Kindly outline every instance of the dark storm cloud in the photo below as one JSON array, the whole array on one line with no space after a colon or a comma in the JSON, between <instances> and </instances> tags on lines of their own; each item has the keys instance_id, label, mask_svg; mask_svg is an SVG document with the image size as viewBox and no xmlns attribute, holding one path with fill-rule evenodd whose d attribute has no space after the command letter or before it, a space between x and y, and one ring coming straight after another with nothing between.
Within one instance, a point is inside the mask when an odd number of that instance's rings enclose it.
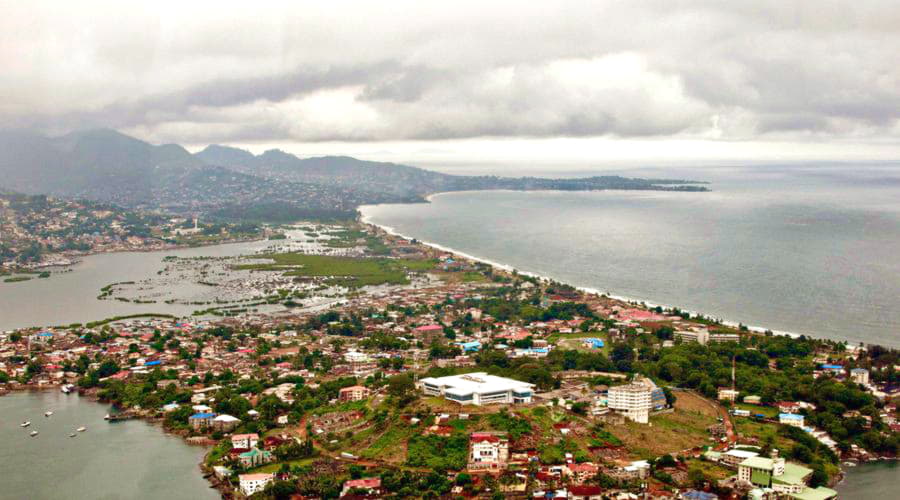
<instances>
[{"instance_id":1,"label":"dark storm cloud","mask_svg":"<svg viewBox=\"0 0 900 500\"><path fill-rule=\"evenodd\" d=\"M266 10L242 3L211 10L202 5L165 5L138 12L119 4L98 3L67 10L58 6L11 5L0 23L0 55L6 64L0 80L0 124L61 131L89 126L122 127L156 141L379 141L487 137L642 137L764 140L769 137L865 137L883 141L896 137L900 115L900 8L895 1L849 2L760 1L749 3L702 1L636 0L632 2L578 1L546 3L463 2L428 6L406 1L387 8L368 3L334 6L288 2Z\"/></svg>"}]
</instances>

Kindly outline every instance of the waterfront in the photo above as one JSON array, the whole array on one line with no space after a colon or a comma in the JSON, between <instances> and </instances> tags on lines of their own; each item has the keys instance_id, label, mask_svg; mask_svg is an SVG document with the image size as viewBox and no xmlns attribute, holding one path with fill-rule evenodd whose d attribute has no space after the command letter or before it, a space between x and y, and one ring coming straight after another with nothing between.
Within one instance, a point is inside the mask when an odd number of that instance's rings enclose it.
<instances>
[{"instance_id":1,"label":"waterfront","mask_svg":"<svg viewBox=\"0 0 900 500\"><path fill-rule=\"evenodd\" d=\"M845 469L846 475L842 483L838 485L836 489L839 493L840 498L851 499L887 499L895 496L897 489L897 480L900 475L900 464L896 461L884 462L862 464L856 467Z\"/></svg>"},{"instance_id":2,"label":"waterfront","mask_svg":"<svg viewBox=\"0 0 900 500\"><path fill-rule=\"evenodd\" d=\"M753 325L835 339L900 346L900 204L896 196L900 175L898 167L852 168L774 167L654 169L616 173L711 180L711 193L609 192L480 192L439 194L427 205L384 205L363 207L366 220L403 234L478 257L599 291L690 309L717 317ZM578 171L571 175L587 175L592 172Z\"/></svg>"},{"instance_id":3,"label":"waterfront","mask_svg":"<svg viewBox=\"0 0 900 500\"><path fill-rule=\"evenodd\" d=\"M4 483L0 491L0 499L51 499L65 497L73 500L86 499L212 499L220 497L203 478L198 466L205 453L206 448L186 445L180 437L165 434L161 428L138 420L110 424L102 420L110 406L91 402L74 394L69 395L54 390L42 392L14 393L0 397L0 440L0 460L4 465ZM70 439L69 434L82 425L88 430ZM26 420L33 422L29 428L21 428L20 423ZM50 418L42 416L47 409L54 412ZM40 432L36 437L29 437L31 429Z\"/></svg>"}]
</instances>

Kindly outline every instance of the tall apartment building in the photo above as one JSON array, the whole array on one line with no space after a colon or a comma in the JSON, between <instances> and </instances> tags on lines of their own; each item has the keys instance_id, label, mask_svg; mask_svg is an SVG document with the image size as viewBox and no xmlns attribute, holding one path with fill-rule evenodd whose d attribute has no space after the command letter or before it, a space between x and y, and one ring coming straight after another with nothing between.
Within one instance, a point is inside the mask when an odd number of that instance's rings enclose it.
<instances>
[{"instance_id":1,"label":"tall apartment building","mask_svg":"<svg viewBox=\"0 0 900 500\"><path fill-rule=\"evenodd\" d=\"M630 384L610 387L608 393L608 405L609 409L615 411L636 422L645 424L649 422L649 413L653 406L653 391L657 388L653 382L645 378L638 378Z\"/></svg>"}]
</instances>

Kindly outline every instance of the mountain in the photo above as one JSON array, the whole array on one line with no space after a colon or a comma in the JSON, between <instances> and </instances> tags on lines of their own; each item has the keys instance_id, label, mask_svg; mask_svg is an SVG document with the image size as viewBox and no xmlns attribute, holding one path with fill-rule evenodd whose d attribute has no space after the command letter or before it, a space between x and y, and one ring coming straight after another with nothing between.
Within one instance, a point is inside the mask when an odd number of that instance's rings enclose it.
<instances>
[{"instance_id":1,"label":"mountain","mask_svg":"<svg viewBox=\"0 0 900 500\"><path fill-rule=\"evenodd\" d=\"M47 137L30 132L14 131L0 132L0 187L30 194L45 194L111 202L127 207L176 212L202 212L223 217L289 220L304 217L351 217L360 204L421 202L426 194L444 191L497 189L536 189L575 190L621 189L705 191L705 187L691 181L656 179L633 179L611 176L576 179L506 178L487 176L455 176L399 164L367 161L344 156L329 156L302 159L280 150L270 150L258 155L234 147L211 145L194 155L177 144L154 145L108 129L75 132L59 137Z\"/></svg>"}]
</instances>

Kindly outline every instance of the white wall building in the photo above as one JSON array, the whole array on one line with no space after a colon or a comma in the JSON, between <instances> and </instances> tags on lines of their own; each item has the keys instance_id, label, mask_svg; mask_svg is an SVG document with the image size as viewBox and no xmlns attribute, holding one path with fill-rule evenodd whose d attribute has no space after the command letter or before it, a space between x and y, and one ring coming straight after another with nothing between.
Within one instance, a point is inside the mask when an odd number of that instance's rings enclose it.
<instances>
[{"instance_id":1,"label":"white wall building","mask_svg":"<svg viewBox=\"0 0 900 500\"><path fill-rule=\"evenodd\" d=\"M508 439L506 435L497 433L478 432L472 434L470 438L470 450L468 466L470 470L491 469L499 469L506 468L509 456L508 447Z\"/></svg>"},{"instance_id":2,"label":"white wall building","mask_svg":"<svg viewBox=\"0 0 900 500\"><path fill-rule=\"evenodd\" d=\"M257 492L262 491L268 484L274 480L274 474L268 473L258 473L254 474L244 474L239 476L240 491L246 496L250 496Z\"/></svg>"},{"instance_id":3,"label":"white wall building","mask_svg":"<svg viewBox=\"0 0 900 500\"><path fill-rule=\"evenodd\" d=\"M649 422L649 413L652 407L652 392L656 385L647 379L642 379L626 385L614 386L609 388L607 405L609 409L623 414L628 418L636 422L645 424Z\"/></svg>"},{"instance_id":4,"label":"white wall building","mask_svg":"<svg viewBox=\"0 0 900 500\"><path fill-rule=\"evenodd\" d=\"M483 405L498 403L514 404L519 403L531 403L533 394L534 385L512 379L490 375L481 372L436 378L430 377L422 379L417 383L426 395L442 396L449 400L463 404Z\"/></svg>"}]
</instances>

